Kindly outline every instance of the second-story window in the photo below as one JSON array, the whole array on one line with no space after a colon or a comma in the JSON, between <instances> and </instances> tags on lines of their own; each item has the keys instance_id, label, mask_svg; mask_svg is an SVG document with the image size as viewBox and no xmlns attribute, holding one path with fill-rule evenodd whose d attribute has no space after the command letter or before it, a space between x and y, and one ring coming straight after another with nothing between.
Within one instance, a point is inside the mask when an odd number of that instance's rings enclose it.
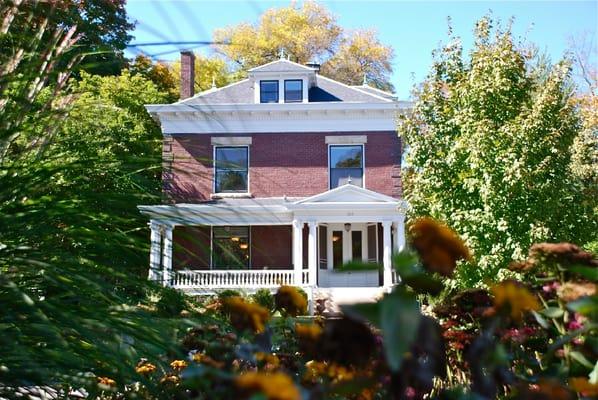
<instances>
[{"instance_id":1,"label":"second-story window","mask_svg":"<svg viewBox=\"0 0 598 400\"><path fill-rule=\"evenodd\" d=\"M248 192L248 146L237 146L235 147L215 147L215 193L244 193Z\"/></svg>"},{"instance_id":2,"label":"second-story window","mask_svg":"<svg viewBox=\"0 0 598 400\"><path fill-rule=\"evenodd\" d=\"M279 82L276 80L261 80L260 83L260 103L279 103Z\"/></svg>"},{"instance_id":3,"label":"second-story window","mask_svg":"<svg viewBox=\"0 0 598 400\"><path fill-rule=\"evenodd\" d=\"M303 98L303 84L302 80L284 80L284 97L286 103L295 102L302 102Z\"/></svg>"},{"instance_id":4,"label":"second-story window","mask_svg":"<svg viewBox=\"0 0 598 400\"><path fill-rule=\"evenodd\" d=\"M329 155L330 169L329 173L330 181L330 189L349 183L359 186L363 186L363 145L331 145L329 149Z\"/></svg>"}]
</instances>

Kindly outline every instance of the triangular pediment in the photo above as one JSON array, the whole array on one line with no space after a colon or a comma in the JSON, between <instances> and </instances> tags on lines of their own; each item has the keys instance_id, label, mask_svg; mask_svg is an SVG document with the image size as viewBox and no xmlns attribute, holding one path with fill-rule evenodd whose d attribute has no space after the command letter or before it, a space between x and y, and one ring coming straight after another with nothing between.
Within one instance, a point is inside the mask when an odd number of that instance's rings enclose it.
<instances>
[{"instance_id":1,"label":"triangular pediment","mask_svg":"<svg viewBox=\"0 0 598 400\"><path fill-rule=\"evenodd\" d=\"M306 198L294 203L297 205L320 203L396 203L400 201L394 198L351 184L347 184L330 190L311 197Z\"/></svg>"}]
</instances>

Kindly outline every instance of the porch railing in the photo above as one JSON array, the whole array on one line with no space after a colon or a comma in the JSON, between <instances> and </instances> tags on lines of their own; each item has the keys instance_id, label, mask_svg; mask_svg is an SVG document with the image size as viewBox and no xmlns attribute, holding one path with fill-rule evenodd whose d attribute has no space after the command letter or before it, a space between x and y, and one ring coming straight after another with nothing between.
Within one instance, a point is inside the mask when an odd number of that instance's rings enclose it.
<instances>
[{"instance_id":1,"label":"porch railing","mask_svg":"<svg viewBox=\"0 0 598 400\"><path fill-rule=\"evenodd\" d=\"M308 282L308 271L302 271L302 282L295 283L295 274L294 270L181 270L172 272L169 281L170 286L183 289L188 288L200 288L204 289L225 288L271 288L283 285L306 285Z\"/></svg>"}]
</instances>

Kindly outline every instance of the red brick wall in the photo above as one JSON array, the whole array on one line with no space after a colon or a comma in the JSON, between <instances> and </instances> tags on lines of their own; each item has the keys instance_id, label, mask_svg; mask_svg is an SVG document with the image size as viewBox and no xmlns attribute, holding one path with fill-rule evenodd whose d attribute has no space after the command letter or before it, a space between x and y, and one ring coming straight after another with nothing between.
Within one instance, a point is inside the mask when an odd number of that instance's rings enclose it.
<instances>
[{"instance_id":1,"label":"red brick wall","mask_svg":"<svg viewBox=\"0 0 598 400\"><path fill-rule=\"evenodd\" d=\"M317 194L328 190L328 147L325 142L325 136L334 135L330 133L270 134L263 133L250 135L254 143L250 146L250 156L249 189L254 197L276 197L286 195L292 197L303 197ZM213 180L213 148L210 135L186 134L164 138L164 163L163 178L165 194L168 199L180 202L195 202L209 199L212 192ZM356 132L346 133L340 132L336 135L367 135L368 139L365 148L365 185L368 189L398 198L401 194L400 169L401 142L396 133L390 131L381 133Z\"/></svg>"},{"instance_id":2,"label":"red brick wall","mask_svg":"<svg viewBox=\"0 0 598 400\"><path fill-rule=\"evenodd\" d=\"M251 262L253 268L260 268L267 267L271 269L276 268L292 269L292 230L291 226L286 225L284 226L251 226Z\"/></svg>"},{"instance_id":3,"label":"red brick wall","mask_svg":"<svg viewBox=\"0 0 598 400\"><path fill-rule=\"evenodd\" d=\"M188 268L189 269L209 269L210 265L210 253L211 231L210 227L200 226L176 226L173 232L173 267L175 270Z\"/></svg>"}]
</instances>

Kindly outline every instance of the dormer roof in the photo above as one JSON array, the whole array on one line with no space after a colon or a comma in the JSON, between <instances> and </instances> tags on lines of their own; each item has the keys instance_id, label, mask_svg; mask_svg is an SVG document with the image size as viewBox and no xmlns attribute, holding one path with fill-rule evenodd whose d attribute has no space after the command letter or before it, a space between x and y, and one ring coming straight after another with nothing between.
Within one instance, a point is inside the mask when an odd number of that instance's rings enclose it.
<instances>
[{"instance_id":1,"label":"dormer roof","mask_svg":"<svg viewBox=\"0 0 598 400\"><path fill-rule=\"evenodd\" d=\"M252 73L278 73L282 72L313 73L317 71L313 68L309 67L284 59L280 59L260 66L249 69L248 72L251 76Z\"/></svg>"}]
</instances>

